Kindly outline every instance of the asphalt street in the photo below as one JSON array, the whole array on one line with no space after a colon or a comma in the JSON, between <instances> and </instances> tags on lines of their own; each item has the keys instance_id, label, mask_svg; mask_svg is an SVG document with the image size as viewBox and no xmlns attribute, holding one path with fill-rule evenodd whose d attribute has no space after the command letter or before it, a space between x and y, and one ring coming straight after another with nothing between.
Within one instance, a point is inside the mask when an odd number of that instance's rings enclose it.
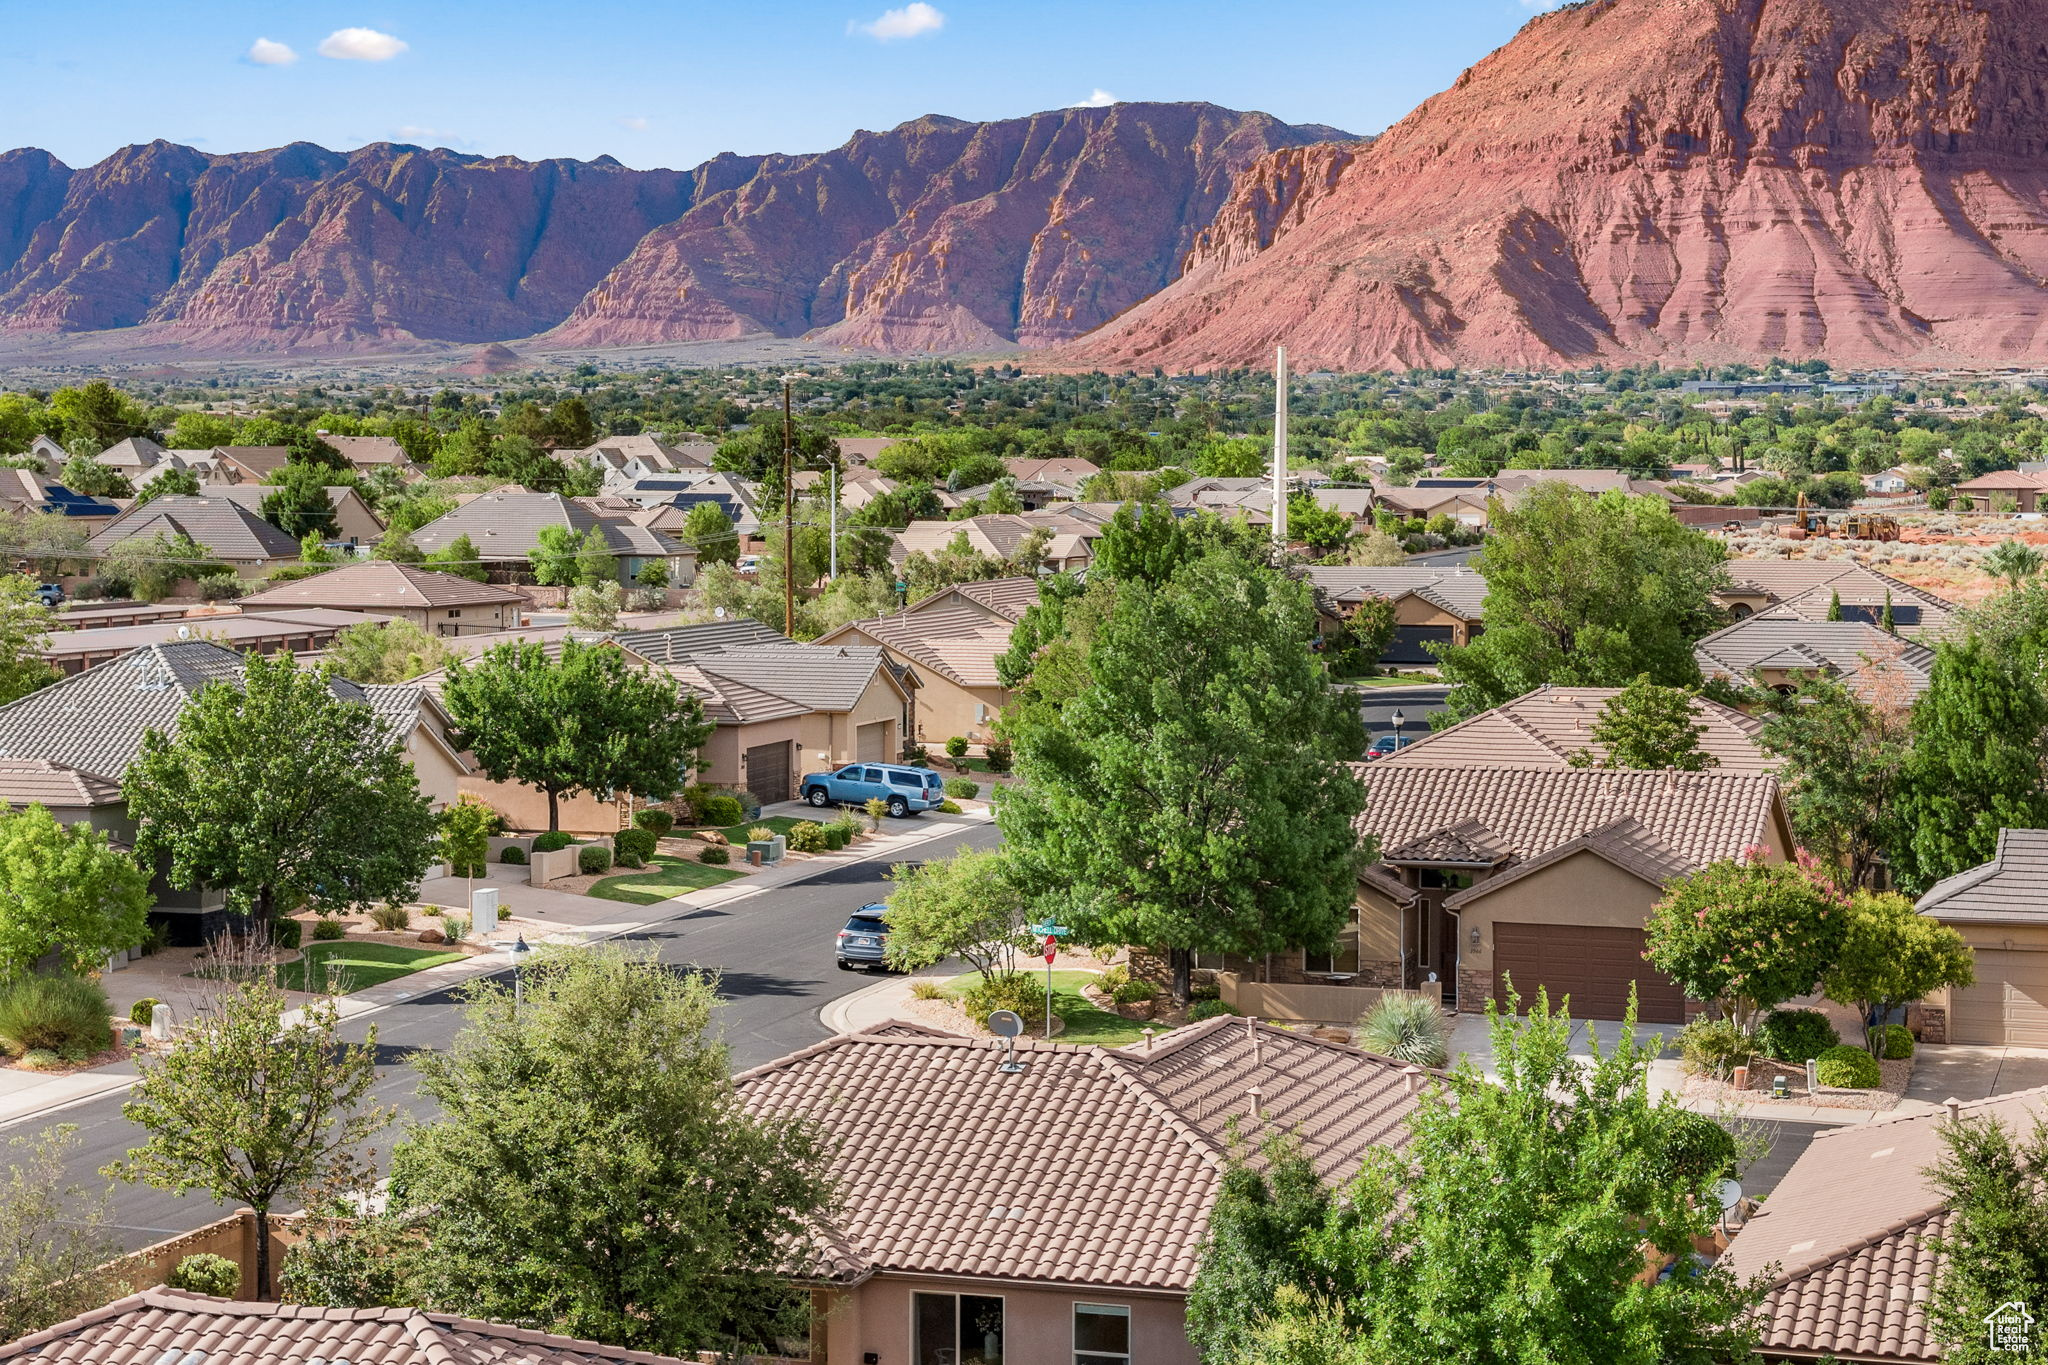
<instances>
[{"instance_id":1,"label":"asphalt street","mask_svg":"<svg viewBox=\"0 0 2048 1365\"><path fill-rule=\"evenodd\" d=\"M1354 689L1360 700L1360 711L1369 738L1392 732L1392 716L1397 709L1403 716L1402 734L1412 739L1418 739L1429 733L1429 715L1444 709L1449 686L1440 684L1418 684L1413 686L1361 687Z\"/></svg>"},{"instance_id":2,"label":"asphalt street","mask_svg":"<svg viewBox=\"0 0 2048 1365\"><path fill-rule=\"evenodd\" d=\"M718 1022L736 1070L754 1066L816 1042L826 1035L817 1013L828 1001L872 983L872 976L837 969L833 938L851 908L885 898L890 861L877 860L826 867L817 876L784 885L719 909L689 910L620 940L654 945L664 963L718 970L726 1006ZM416 1051L446 1046L462 1025L460 1006L444 991L376 1011L343 1028L350 1040L361 1041L374 1023L381 1056L374 1102L398 1108L401 1118L374 1143L383 1152L406 1121L432 1118L432 1105L417 1094L415 1076L405 1061ZM71 1160L71 1177L96 1188L102 1183L95 1172L142 1139L142 1131L120 1116L124 1094L116 1093L0 1128L0 1138L61 1122L79 1126L81 1141ZM198 1193L176 1196L144 1186L117 1185L112 1193L117 1234L128 1249L138 1248L217 1219L229 1209ZM961 847L993 847L1000 837L992 825L977 824L916 847L915 858L940 857Z\"/></svg>"}]
</instances>

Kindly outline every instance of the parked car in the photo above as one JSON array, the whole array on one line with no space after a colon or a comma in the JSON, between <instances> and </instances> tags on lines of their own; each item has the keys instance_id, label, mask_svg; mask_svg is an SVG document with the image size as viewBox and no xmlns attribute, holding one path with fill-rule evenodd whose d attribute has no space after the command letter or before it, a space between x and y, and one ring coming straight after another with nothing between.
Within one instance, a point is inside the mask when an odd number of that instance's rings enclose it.
<instances>
[{"instance_id":1,"label":"parked car","mask_svg":"<svg viewBox=\"0 0 2048 1365\"><path fill-rule=\"evenodd\" d=\"M59 606L66 598L61 584L45 583L39 585L34 591L33 596L44 607L53 609Z\"/></svg>"},{"instance_id":2,"label":"parked car","mask_svg":"<svg viewBox=\"0 0 2048 1365\"><path fill-rule=\"evenodd\" d=\"M854 911L836 938L837 964L840 970L873 969L888 970L885 957L888 930L885 904L866 904Z\"/></svg>"},{"instance_id":3,"label":"parked car","mask_svg":"<svg viewBox=\"0 0 2048 1365\"><path fill-rule=\"evenodd\" d=\"M936 809L945 799L942 777L932 770L903 765L855 763L832 772L805 774L801 783L802 798L812 806L821 808L835 803L860 805L873 798L883 799L891 816L904 817L912 812Z\"/></svg>"},{"instance_id":4,"label":"parked car","mask_svg":"<svg viewBox=\"0 0 2048 1365\"><path fill-rule=\"evenodd\" d=\"M760 563L760 557L756 555L745 555L739 557L735 563L735 572L739 575L745 577L752 577L758 574Z\"/></svg>"},{"instance_id":5,"label":"parked car","mask_svg":"<svg viewBox=\"0 0 2048 1365\"><path fill-rule=\"evenodd\" d=\"M1367 761L1389 755L1416 742L1415 737L1389 732L1377 736L1372 742L1365 755Z\"/></svg>"}]
</instances>

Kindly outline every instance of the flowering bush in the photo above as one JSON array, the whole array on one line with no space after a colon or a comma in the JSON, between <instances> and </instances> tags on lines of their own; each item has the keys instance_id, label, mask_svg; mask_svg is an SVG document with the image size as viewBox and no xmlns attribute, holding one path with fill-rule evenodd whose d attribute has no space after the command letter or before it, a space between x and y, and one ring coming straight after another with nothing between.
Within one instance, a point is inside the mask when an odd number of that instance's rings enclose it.
<instances>
[{"instance_id":1,"label":"flowering bush","mask_svg":"<svg viewBox=\"0 0 2048 1365\"><path fill-rule=\"evenodd\" d=\"M1646 925L1646 958L1696 999L1718 1002L1745 1037L1753 1034L1757 1014L1814 990L1823 972L1833 964L1842 942L1847 918L1847 898L1803 852L1794 864L1764 862L1763 849L1750 849L1741 861L1720 861L1676 882L1652 913Z\"/></svg>"}]
</instances>

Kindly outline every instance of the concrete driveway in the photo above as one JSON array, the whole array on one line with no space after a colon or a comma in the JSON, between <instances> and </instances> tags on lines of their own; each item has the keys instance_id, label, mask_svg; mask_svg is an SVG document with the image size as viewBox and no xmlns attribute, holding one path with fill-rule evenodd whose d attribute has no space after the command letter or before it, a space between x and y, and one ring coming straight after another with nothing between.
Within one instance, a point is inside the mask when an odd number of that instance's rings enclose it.
<instances>
[{"instance_id":1,"label":"concrete driveway","mask_svg":"<svg viewBox=\"0 0 2048 1365\"><path fill-rule=\"evenodd\" d=\"M1916 1053L1914 1071L1905 1098L1937 1104L1950 1097L1967 1101L2048 1085L2048 1050L2013 1046L1923 1044Z\"/></svg>"},{"instance_id":2,"label":"concrete driveway","mask_svg":"<svg viewBox=\"0 0 2048 1365\"><path fill-rule=\"evenodd\" d=\"M1675 1041L1680 1026L1673 1024L1637 1024L1632 1034L1638 1045L1661 1048L1660 1057L1651 1064L1650 1079L1653 1096L1679 1087L1682 1080ZM1488 1076L1495 1076L1494 1055L1486 1018L1481 1015L1459 1014L1453 1024L1450 1041L1453 1065L1463 1055ZM1575 1056L1590 1058L1596 1041L1603 1055L1611 1053L1624 1035L1624 1025L1619 1021L1573 1020L1568 1050Z\"/></svg>"}]
</instances>

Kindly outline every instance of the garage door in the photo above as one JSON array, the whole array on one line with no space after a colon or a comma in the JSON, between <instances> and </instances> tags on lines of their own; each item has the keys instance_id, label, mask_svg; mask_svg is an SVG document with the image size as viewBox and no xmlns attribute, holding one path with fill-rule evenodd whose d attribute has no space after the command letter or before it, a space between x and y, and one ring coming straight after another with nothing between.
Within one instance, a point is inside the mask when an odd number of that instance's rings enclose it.
<instances>
[{"instance_id":1,"label":"garage door","mask_svg":"<svg viewBox=\"0 0 2048 1365\"><path fill-rule=\"evenodd\" d=\"M1437 656L1426 647L1432 643L1449 646L1453 639L1453 628L1446 626L1397 626L1382 656L1382 662L1410 664L1437 662Z\"/></svg>"},{"instance_id":2,"label":"garage door","mask_svg":"<svg viewBox=\"0 0 2048 1365\"><path fill-rule=\"evenodd\" d=\"M786 801L792 798L789 753L789 744L785 742L748 748L744 755L748 790L763 804Z\"/></svg>"},{"instance_id":3,"label":"garage door","mask_svg":"<svg viewBox=\"0 0 2048 1365\"><path fill-rule=\"evenodd\" d=\"M858 726L856 733L856 759L865 762L892 762L897 756L887 752L890 723L885 721Z\"/></svg>"},{"instance_id":4,"label":"garage door","mask_svg":"<svg viewBox=\"0 0 2048 1365\"><path fill-rule=\"evenodd\" d=\"M1624 1017L1631 980L1637 984L1639 1022L1683 1023L1685 998L1678 986L1643 960L1644 936L1640 929L1527 923L1496 923L1493 930L1496 997L1503 1000L1509 980L1525 1002L1533 999L1539 986L1545 989L1553 1009L1568 995L1571 1015L1576 1019L1615 1020Z\"/></svg>"},{"instance_id":5,"label":"garage door","mask_svg":"<svg viewBox=\"0 0 2048 1365\"><path fill-rule=\"evenodd\" d=\"M2039 1047L2048 1046L2048 952L1979 949L1975 955L1977 985L1952 993L1951 1040L1958 1043L2007 1044Z\"/></svg>"}]
</instances>

